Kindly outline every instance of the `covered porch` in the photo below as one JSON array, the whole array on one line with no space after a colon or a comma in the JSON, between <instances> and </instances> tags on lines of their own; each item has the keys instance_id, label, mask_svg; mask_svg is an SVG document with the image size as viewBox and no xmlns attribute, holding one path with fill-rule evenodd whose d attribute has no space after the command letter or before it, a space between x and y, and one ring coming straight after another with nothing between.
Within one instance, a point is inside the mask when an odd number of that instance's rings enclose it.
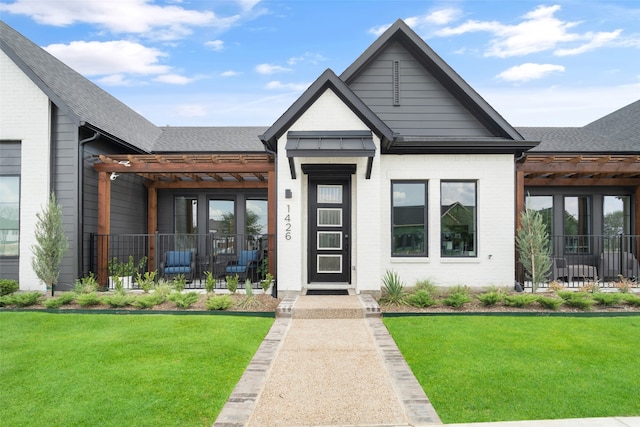
<instances>
[{"instance_id":1,"label":"covered porch","mask_svg":"<svg viewBox=\"0 0 640 427\"><path fill-rule=\"evenodd\" d=\"M578 285L585 280L596 280L610 284L616 280L618 271L625 277L634 280L638 279L638 261L640 253L640 164L640 156L633 154L547 154L529 152L516 163L516 227L520 228L520 213L527 208L527 198L536 204L530 208L538 210L542 214L551 242L553 264L550 280L559 279ZM524 284L524 272L517 262L516 279Z\"/></svg>"},{"instance_id":2,"label":"covered porch","mask_svg":"<svg viewBox=\"0 0 640 427\"><path fill-rule=\"evenodd\" d=\"M158 270L170 246L174 250L190 241L189 250L193 249L196 268L195 274L202 274L205 268L212 269L205 263L216 263L212 255L217 255L217 239L223 238L234 243L225 249L230 257L246 250L260 251L260 259L266 269L275 277L276 254L275 244L276 210L276 185L274 156L265 153L245 154L161 154L97 155L94 169L98 172L97 193L97 232L93 239L91 261L99 283L103 286L107 284L109 260L116 252L125 258L132 254L120 254L120 250L113 247L114 243L132 239L112 234L112 186L117 184L118 177L124 174L135 174L146 189L147 198L146 202L147 210L146 230L139 230L138 246L135 250L136 262L146 256L146 271ZM206 232L194 230L186 236L174 229L169 233L160 233L158 223L159 211L158 194L164 191L196 191L205 192L228 191L266 191L267 206L266 233L247 235L241 230L216 234L206 226Z\"/></svg>"}]
</instances>

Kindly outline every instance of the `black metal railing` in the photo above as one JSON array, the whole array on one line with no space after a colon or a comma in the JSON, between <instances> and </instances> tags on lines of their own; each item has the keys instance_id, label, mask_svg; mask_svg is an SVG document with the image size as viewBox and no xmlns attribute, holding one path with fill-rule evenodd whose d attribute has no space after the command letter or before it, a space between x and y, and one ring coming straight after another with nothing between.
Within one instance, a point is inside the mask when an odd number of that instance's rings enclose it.
<instances>
[{"instance_id":1,"label":"black metal railing","mask_svg":"<svg viewBox=\"0 0 640 427\"><path fill-rule=\"evenodd\" d=\"M180 274L184 274L188 282L186 289L204 289L206 277L210 273L215 281L215 287L219 289L226 288L226 275L239 275L239 288L244 288L246 278L252 282L252 288L258 288L260 282L268 271L268 254L270 236L265 234L261 235L231 234L179 234L157 233L155 234L131 234L91 235L89 271L96 273L100 264L98 256L106 257L107 269L111 270L112 266L122 263L133 265L136 272L157 271L157 278L173 278L176 274L167 274L165 270L170 252L188 253L190 261ZM241 265L237 266L238 261Z\"/></svg>"},{"instance_id":2,"label":"black metal railing","mask_svg":"<svg viewBox=\"0 0 640 427\"><path fill-rule=\"evenodd\" d=\"M585 281L598 281L604 286L613 286L622 277L636 281L640 279L639 255L640 251L640 236L636 235L599 236L593 235L558 235L551 237L552 266L549 275L549 281L557 280L569 287L578 287L583 285ZM521 264L518 263L516 280L526 284L529 279Z\"/></svg>"}]
</instances>

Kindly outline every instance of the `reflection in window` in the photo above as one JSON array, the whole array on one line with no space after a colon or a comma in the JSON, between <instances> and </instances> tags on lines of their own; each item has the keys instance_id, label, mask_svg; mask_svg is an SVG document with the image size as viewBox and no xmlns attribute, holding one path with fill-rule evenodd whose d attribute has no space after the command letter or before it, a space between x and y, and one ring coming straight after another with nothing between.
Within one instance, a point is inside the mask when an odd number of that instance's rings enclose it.
<instances>
[{"instance_id":1,"label":"reflection in window","mask_svg":"<svg viewBox=\"0 0 640 427\"><path fill-rule=\"evenodd\" d=\"M630 234L631 226L631 200L630 196L604 196L603 201L603 220L604 250L608 252L619 251L625 251L632 246L631 240L622 237Z\"/></svg>"},{"instance_id":2,"label":"reflection in window","mask_svg":"<svg viewBox=\"0 0 640 427\"><path fill-rule=\"evenodd\" d=\"M427 256L426 244L427 238L427 212L426 208L427 192L427 182L410 182L396 181L392 183L392 255L397 256Z\"/></svg>"},{"instance_id":3,"label":"reflection in window","mask_svg":"<svg viewBox=\"0 0 640 427\"><path fill-rule=\"evenodd\" d=\"M197 223L197 197L187 197L179 196L175 198L175 232L178 234L195 234L198 232Z\"/></svg>"},{"instance_id":4,"label":"reflection in window","mask_svg":"<svg viewBox=\"0 0 640 427\"><path fill-rule=\"evenodd\" d=\"M565 246L564 244L565 253L590 253L590 236L591 232L590 225L591 221L590 200L588 197L580 196L566 196L564 199L564 224Z\"/></svg>"},{"instance_id":5,"label":"reflection in window","mask_svg":"<svg viewBox=\"0 0 640 427\"><path fill-rule=\"evenodd\" d=\"M0 256L19 256L19 209L20 205L19 184L20 178L17 176L0 176Z\"/></svg>"},{"instance_id":6,"label":"reflection in window","mask_svg":"<svg viewBox=\"0 0 640 427\"><path fill-rule=\"evenodd\" d=\"M541 215L543 223L545 224L545 229L549 237L551 238L553 234L552 226L553 220L553 196L526 196L526 209L532 210L537 212Z\"/></svg>"},{"instance_id":7,"label":"reflection in window","mask_svg":"<svg viewBox=\"0 0 640 427\"><path fill-rule=\"evenodd\" d=\"M246 223L245 226L245 233L249 235L256 235L267 234L268 208L267 200L263 199L247 199L245 205L246 209L245 218Z\"/></svg>"},{"instance_id":8,"label":"reflection in window","mask_svg":"<svg viewBox=\"0 0 640 427\"><path fill-rule=\"evenodd\" d=\"M477 225L476 182L450 182L442 181L441 186L441 252L443 257L475 257L477 253L476 249L477 239Z\"/></svg>"},{"instance_id":9,"label":"reflection in window","mask_svg":"<svg viewBox=\"0 0 640 427\"><path fill-rule=\"evenodd\" d=\"M223 234L235 234L235 200L230 200L213 199L209 201L209 229L210 233Z\"/></svg>"}]
</instances>

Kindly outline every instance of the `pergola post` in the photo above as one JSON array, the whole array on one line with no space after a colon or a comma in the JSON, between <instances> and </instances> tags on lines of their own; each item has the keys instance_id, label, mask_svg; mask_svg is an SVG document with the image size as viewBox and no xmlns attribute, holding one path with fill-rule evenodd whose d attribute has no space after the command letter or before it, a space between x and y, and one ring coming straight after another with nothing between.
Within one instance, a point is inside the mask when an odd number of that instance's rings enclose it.
<instances>
[{"instance_id":1,"label":"pergola post","mask_svg":"<svg viewBox=\"0 0 640 427\"><path fill-rule=\"evenodd\" d=\"M97 279L99 286L104 287L107 285L108 271L109 238L110 232L110 214L111 184L109 176L107 172L98 172L98 225L97 229L98 233L97 240Z\"/></svg>"},{"instance_id":2,"label":"pergola post","mask_svg":"<svg viewBox=\"0 0 640 427\"><path fill-rule=\"evenodd\" d=\"M268 243L268 270L275 278L276 274L276 253L275 249L276 245L276 221L277 215L276 211L277 205L276 176L275 170L273 170L268 172L268 223L267 227L269 236Z\"/></svg>"},{"instance_id":3,"label":"pergola post","mask_svg":"<svg viewBox=\"0 0 640 427\"><path fill-rule=\"evenodd\" d=\"M147 196L148 200L147 213L147 232L149 236L148 271L155 271L155 235L157 231L157 188L150 186L147 189L148 193Z\"/></svg>"}]
</instances>

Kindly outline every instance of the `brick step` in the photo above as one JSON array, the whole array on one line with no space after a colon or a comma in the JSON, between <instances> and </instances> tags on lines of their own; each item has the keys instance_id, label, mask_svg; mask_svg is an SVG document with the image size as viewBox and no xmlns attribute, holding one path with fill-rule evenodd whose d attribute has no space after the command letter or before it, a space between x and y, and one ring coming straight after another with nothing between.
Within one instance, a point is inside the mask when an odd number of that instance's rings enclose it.
<instances>
[{"instance_id":1,"label":"brick step","mask_svg":"<svg viewBox=\"0 0 640 427\"><path fill-rule=\"evenodd\" d=\"M369 317L381 317L380 309L376 301L369 295L327 296L313 296L292 294L285 296L280 303L276 311L276 317L288 317L296 319L353 319Z\"/></svg>"}]
</instances>

